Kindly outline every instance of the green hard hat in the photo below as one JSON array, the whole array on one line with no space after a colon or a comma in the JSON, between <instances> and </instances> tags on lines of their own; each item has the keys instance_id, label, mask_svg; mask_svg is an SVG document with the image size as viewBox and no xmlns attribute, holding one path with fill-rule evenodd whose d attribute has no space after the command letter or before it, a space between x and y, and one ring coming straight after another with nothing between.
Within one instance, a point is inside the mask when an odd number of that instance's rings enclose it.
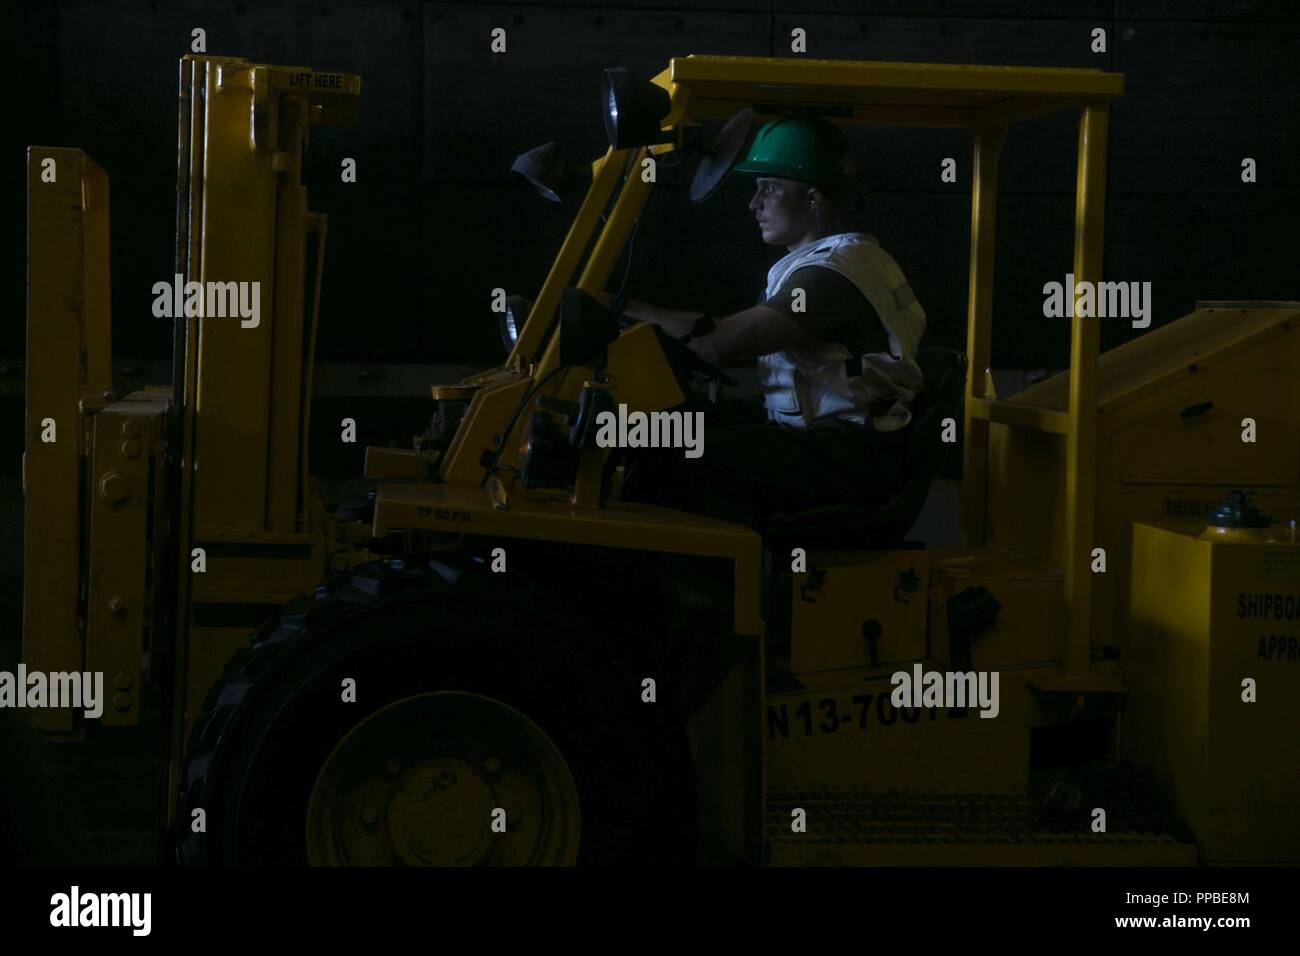
<instances>
[{"instance_id":1,"label":"green hard hat","mask_svg":"<svg viewBox=\"0 0 1300 956\"><path fill-rule=\"evenodd\" d=\"M790 116L768 122L756 134L747 158L734 168L734 172L788 179L826 188L854 191L857 183L848 142L839 126L815 116Z\"/></svg>"}]
</instances>

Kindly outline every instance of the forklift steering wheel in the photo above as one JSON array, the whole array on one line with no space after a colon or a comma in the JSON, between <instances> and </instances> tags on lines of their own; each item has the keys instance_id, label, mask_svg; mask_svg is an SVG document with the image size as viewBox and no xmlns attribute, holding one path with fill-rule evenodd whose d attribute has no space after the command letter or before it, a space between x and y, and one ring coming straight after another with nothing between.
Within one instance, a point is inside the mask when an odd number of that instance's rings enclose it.
<instances>
[{"instance_id":1,"label":"forklift steering wheel","mask_svg":"<svg viewBox=\"0 0 1300 956\"><path fill-rule=\"evenodd\" d=\"M738 383L715 365L699 357L686 343L665 333L660 335L660 342L666 346L665 350L671 363L675 364L682 363L691 371L696 372L709 379L717 380L730 387L737 387Z\"/></svg>"},{"instance_id":2,"label":"forklift steering wheel","mask_svg":"<svg viewBox=\"0 0 1300 956\"><path fill-rule=\"evenodd\" d=\"M678 371L695 372L706 378L719 381L730 387L738 387L738 383L715 365L704 360L679 339L672 337L656 326L655 331L658 340L671 366ZM620 314L619 319L620 327L625 329L642 323Z\"/></svg>"}]
</instances>

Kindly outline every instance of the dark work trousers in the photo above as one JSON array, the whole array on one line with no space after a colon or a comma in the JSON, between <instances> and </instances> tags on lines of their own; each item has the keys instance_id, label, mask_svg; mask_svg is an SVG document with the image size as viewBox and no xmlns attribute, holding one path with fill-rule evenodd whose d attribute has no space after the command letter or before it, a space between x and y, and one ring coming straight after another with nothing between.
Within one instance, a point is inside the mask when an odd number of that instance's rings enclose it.
<instances>
[{"instance_id":1,"label":"dark work trousers","mask_svg":"<svg viewBox=\"0 0 1300 956\"><path fill-rule=\"evenodd\" d=\"M877 432L869 426L834 420L804 429L767 421L762 404L731 401L717 405L693 400L686 403L683 410L705 412L703 454L698 459L686 459L683 448L632 449L627 452L623 500L662 505L746 525L760 531L772 515L788 515L810 509L848 503L884 505L897 490L903 473L907 442L912 426L893 432Z\"/></svg>"}]
</instances>

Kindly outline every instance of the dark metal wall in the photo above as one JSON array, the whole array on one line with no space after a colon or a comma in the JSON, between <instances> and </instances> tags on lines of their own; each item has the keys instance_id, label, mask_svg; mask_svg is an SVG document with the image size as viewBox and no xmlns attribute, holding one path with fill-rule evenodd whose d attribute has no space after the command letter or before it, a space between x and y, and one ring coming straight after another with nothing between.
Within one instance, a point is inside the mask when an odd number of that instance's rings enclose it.
<instances>
[{"instance_id":1,"label":"dark metal wall","mask_svg":"<svg viewBox=\"0 0 1300 956\"><path fill-rule=\"evenodd\" d=\"M1105 68L1125 73L1128 92L1113 109L1105 271L1108 279L1152 281L1156 326L1189 311L1197 298L1300 298L1296 227L1300 204L1300 16L1286 0L877 0L871 3L716 0L659 0L651 5L402 2L395 0L65 2L31 5L10 15L20 41L21 141L8 153L5 226L14 241L4 270L11 320L0 330L0 358L23 349L21 148L26 142L81 146L108 170L112 181L114 340L118 357L162 358L170 347L166 322L152 319L150 286L172 273L176 116L176 63L196 26L207 30L208 52L363 74L363 107L357 128L314 131L309 176L313 206L331 216L329 271L319 349L322 360L492 362L501 354L487 304L493 286L528 292L538 287L578 201L550 205L513 182L507 169L517 152L554 138L585 160L604 148L598 88L601 68L623 64L651 76L674 54L782 54L796 25L808 31L808 56ZM970 144L962 133L875 129L855 135L858 162L870 191L860 223L900 260L930 316L930 343L956 345L964 340L969 198ZM998 366L1052 366L1066 358L1065 324L1042 318L1042 286L1070 270L1074 119L1063 115L1013 129L1003 158L994 355ZM753 302L772 254L756 237L742 184L695 208L685 200L686 170L664 171L637 238L629 288L634 296L670 305L736 309ZM1113 320L1102 329L1104 347L1141 333ZM1258 183L1242 184L1239 164L1246 155L1258 161ZM359 182L339 183L341 158L358 159ZM958 183L940 183L940 161L958 160ZM508 52L490 53L490 30L507 29ZM1089 50L1094 27L1107 29L1107 53Z\"/></svg>"}]
</instances>

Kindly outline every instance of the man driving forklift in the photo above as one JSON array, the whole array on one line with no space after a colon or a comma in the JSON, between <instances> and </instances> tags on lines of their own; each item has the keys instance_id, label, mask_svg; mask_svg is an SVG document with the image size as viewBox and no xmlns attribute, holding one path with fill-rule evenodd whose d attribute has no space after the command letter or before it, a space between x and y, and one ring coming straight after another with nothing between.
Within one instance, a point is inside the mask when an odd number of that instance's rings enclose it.
<instances>
[{"instance_id":1,"label":"man driving forklift","mask_svg":"<svg viewBox=\"0 0 1300 956\"><path fill-rule=\"evenodd\" d=\"M757 361L763 402L704 405L707 455L689 460L673 449L638 449L628 456L623 500L656 503L761 528L769 518L841 503L885 503L901 482L911 419L908 404L922 388L922 373L915 359L926 317L894 259L869 235L846 231L845 210L857 183L848 142L837 125L819 118L791 116L769 122L758 131L747 157L734 171L756 176L756 190L750 203L765 243L787 247L788 253L771 267L765 291L758 305L721 319L696 311L669 310L633 300L615 305L626 317L655 324L708 362L725 366Z\"/></svg>"}]
</instances>

